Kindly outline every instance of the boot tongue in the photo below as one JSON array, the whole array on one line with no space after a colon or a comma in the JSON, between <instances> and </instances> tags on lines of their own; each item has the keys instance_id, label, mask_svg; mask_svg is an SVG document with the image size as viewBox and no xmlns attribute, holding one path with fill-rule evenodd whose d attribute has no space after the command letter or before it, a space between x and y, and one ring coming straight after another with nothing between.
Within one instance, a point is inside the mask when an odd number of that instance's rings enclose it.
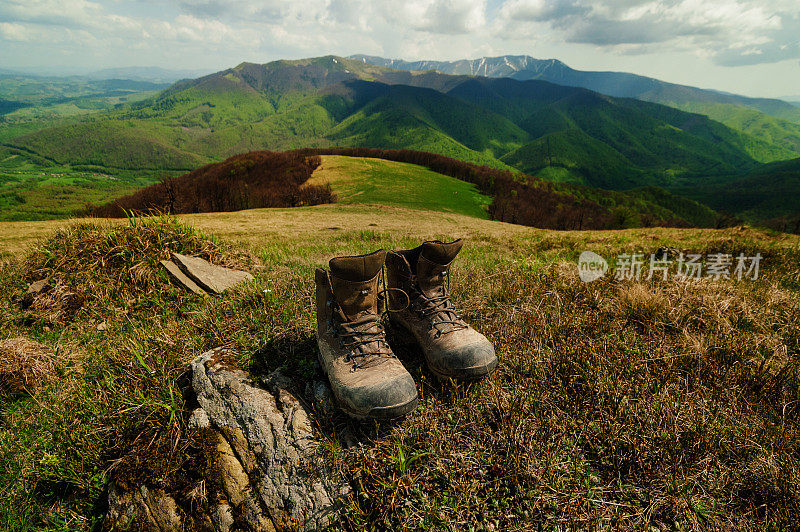
<instances>
[{"instance_id":1,"label":"boot tongue","mask_svg":"<svg viewBox=\"0 0 800 532\"><path fill-rule=\"evenodd\" d=\"M330 260L329 265L331 272L331 285L335 299L348 320L353 320L367 313L377 314L378 275L385 263L386 250L379 250L367 255L343 257L337 257Z\"/></svg>"},{"instance_id":2,"label":"boot tongue","mask_svg":"<svg viewBox=\"0 0 800 532\"><path fill-rule=\"evenodd\" d=\"M463 240L459 239L449 243L445 243L438 241L431 241L423 243L417 264L416 273L419 287L427 297L431 297L444 295L444 286L449 270L450 263L455 259L463 244Z\"/></svg>"}]
</instances>

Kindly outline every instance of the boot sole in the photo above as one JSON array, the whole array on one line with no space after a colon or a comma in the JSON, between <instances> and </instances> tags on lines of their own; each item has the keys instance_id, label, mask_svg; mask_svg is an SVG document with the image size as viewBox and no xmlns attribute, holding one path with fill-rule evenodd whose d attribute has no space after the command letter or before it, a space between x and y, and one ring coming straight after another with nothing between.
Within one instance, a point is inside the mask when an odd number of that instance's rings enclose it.
<instances>
[{"instance_id":1,"label":"boot sole","mask_svg":"<svg viewBox=\"0 0 800 532\"><path fill-rule=\"evenodd\" d=\"M497 357L491 364L463 368L463 373L456 375L442 373L431 367L426 358L426 364L428 368L437 378L446 380L453 379L469 382L480 380L492 374L496 369L498 362ZM394 334L393 337L401 346L415 346L424 352L416 338L405 326L400 323L390 319L389 323Z\"/></svg>"},{"instance_id":2,"label":"boot sole","mask_svg":"<svg viewBox=\"0 0 800 532\"><path fill-rule=\"evenodd\" d=\"M374 408L365 414L352 411L341 405L338 405L341 411L353 418L361 421L371 419L382 421L394 420L403 417L415 409L418 403L418 396L412 400L401 404L391 406Z\"/></svg>"},{"instance_id":3,"label":"boot sole","mask_svg":"<svg viewBox=\"0 0 800 532\"><path fill-rule=\"evenodd\" d=\"M368 413L354 411L341 404L337 399L336 404L339 409L350 417L361 421L369 419L379 420L383 421L401 418L416 408L418 403L418 397L416 396L410 401L390 406L378 407L371 409ZM320 341L318 338L318 347L317 358L323 372L328 378L321 355L321 349Z\"/></svg>"}]
</instances>

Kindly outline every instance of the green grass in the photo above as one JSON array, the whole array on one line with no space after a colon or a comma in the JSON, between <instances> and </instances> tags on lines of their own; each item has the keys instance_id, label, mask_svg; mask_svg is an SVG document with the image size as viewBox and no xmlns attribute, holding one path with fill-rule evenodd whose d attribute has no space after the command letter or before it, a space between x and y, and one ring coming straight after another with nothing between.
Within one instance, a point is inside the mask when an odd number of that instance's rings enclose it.
<instances>
[{"instance_id":1,"label":"green grass","mask_svg":"<svg viewBox=\"0 0 800 532\"><path fill-rule=\"evenodd\" d=\"M434 380L415 351L397 350L421 390L419 408L402 421L381 427L353 422L341 414L314 418L327 461L346 475L354 490L342 523L344 529L513 529L517 528L712 529L762 530L792 527L800 507L798 487L800 424L798 239L752 230L638 230L611 232L554 232L529 229L456 215L358 204L189 216L183 220L239 241L240 245L208 237L196 229L164 220L123 222L112 227L77 225L50 236L31 252L0 265L0 316L4 338L23 336L44 344L57 368L52 380L26 393L0 396L0 528L11 530L86 530L101 519L105 481L134 456L152 456L140 474L168 490L178 486L195 453L197 433L185 425L179 382L189 360L206 349L225 343L240 353L234 362L261 375L279 367L297 381L301 396L306 381L323 378L313 364L313 271L335 255L414 246L424 238L468 237L466 246L453 267L452 291L463 316L493 341L501 364L494 376L475 385L455 385ZM681 283L674 281L619 282L609 278L587 285L578 280L574 261L582 250L591 249L610 259L622 252L653 252L662 245L698 252L762 253L765 257L759 281ZM221 298L198 297L175 288L156 265L170 250L193 254L254 272L256 281ZM22 310L17 301L30 280L44 276L87 298L75 317L54 317L43 309ZM345 450L338 437L346 431L364 444Z\"/></svg>"},{"instance_id":2,"label":"green grass","mask_svg":"<svg viewBox=\"0 0 800 532\"><path fill-rule=\"evenodd\" d=\"M156 171L140 171L136 172L114 169L110 170L100 167L63 165L44 160L18 150L0 148L0 221L42 220L68 218L83 210L87 204L102 204L151 184L168 172Z\"/></svg>"},{"instance_id":3,"label":"green grass","mask_svg":"<svg viewBox=\"0 0 800 532\"><path fill-rule=\"evenodd\" d=\"M452 212L480 218L488 218L487 209L493 199L479 193L474 185L414 165L376 159L333 156L322 156L322 166L315 171L310 183L316 184L329 183L337 197L337 203L348 204L356 203L390 205L425 211Z\"/></svg>"}]
</instances>

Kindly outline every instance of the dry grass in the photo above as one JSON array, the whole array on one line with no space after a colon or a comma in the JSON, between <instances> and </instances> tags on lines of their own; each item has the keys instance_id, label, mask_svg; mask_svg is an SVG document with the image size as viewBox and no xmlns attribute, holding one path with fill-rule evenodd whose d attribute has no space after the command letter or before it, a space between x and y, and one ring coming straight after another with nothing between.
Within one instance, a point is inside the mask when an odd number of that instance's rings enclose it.
<instances>
[{"instance_id":1,"label":"dry grass","mask_svg":"<svg viewBox=\"0 0 800 532\"><path fill-rule=\"evenodd\" d=\"M56 375L55 357L48 346L35 342L23 337L15 337L0 341L0 397L25 393L30 394L54 379Z\"/></svg>"},{"instance_id":2,"label":"dry grass","mask_svg":"<svg viewBox=\"0 0 800 532\"><path fill-rule=\"evenodd\" d=\"M52 289L34 298L28 308L30 312L38 318L49 324L66 322L72 320L80 309L84 302L85 296L80 293L71 290L62 284L58 284Z\"/></svg>"},{"instance_id":3,"label":"dry grass","mask_svg":"<svg viewBox=\"0 0 800 532\"><path fill-rule=\"evenodd\" d=\"M333 255L412 246L423 238L463 236L469 239L452 272L454 298L464 315L496 345L501 366L489 380L468 386L439 382L428 373L417 351L397 350L419 385L421 406L401 423L380 426L356 423L340 414L315 418L327 456L345 472L354 490L343 529L437 529L690 529L749 530L793 528L800 504L800 239L756 231L633 230L616 232L555 233L449 215L377 207L327 206L308 209L254 211L190 216L183 219L245 245L242 250L202 236L197 230L164 220L132 226L81 225L59 233L0 271L0 316L7 335L27 337L49 346L70 345L80 355L81 371L67 373L58 386L43 387L30 398L0 401L0 528L83 530L101 517L100 501L108 475L134 461L131 453L151 458L144 474L202 498L192 466L197 463L196 436L185 428L179 382L189 359L222 343L241 353L239 363L261 374L279 367L297 380L299 389L322 377L315 365L313 271ZM587 248L609 257L625 252L652 252L663 245L692 251L761 252L765 257L761 279L745 282L618 281L608 277L586 285L578 279L575 259ZM204 298L178 291L158 270L157 261L170 249L253 270L257 280L223 298ZM72 321L50 324L28 319L17 303L29 280L45 277L86 295L87 301Z\"/></svg>"},{"instance_id":4,"label":"dry grass","mask_svg":"<svg viewBox=\"0 0 800 532\"><path fill-rule=\"evenodd\" d=\"M774 287L731 286L727 283L702 283L691 286L668 283L620 283L609 279L585 286L554 264L528 276L516 271L494 275L490 283L474 283L490 272L468 267L456 273L461 281L456 294L473 322L499 346L501 364L495 377L475 387L453 387L436 383L422 368L423 406L411 422L366 447L342 453L346 469L358 471L360 491L351 515L354 528L377 522L397 527L431 526L521 529L531 526L582 528L598 526L620 529L672 528L744 530L793 523L800 508L798 354L800 322L800 302L796 296ZM400 449L405 456L422 456L405 471L397 464Z\"/></svg>"}]
</instances>

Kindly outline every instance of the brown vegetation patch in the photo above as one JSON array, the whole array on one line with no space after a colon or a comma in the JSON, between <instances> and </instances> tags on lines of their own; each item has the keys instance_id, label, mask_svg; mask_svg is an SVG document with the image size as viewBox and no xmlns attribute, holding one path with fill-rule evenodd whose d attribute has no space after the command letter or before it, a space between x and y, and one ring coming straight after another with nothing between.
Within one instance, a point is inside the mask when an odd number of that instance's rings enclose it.
<instances>
[{"instance_id":1,"label":"brown vegetation patch","mask_svg":"<svg viewBox=\"0 0 800 532\"><path fill-rule=\"evenodd\" d=\"M40 294L32 299L26 308L39 318L43 320L47 323L64 323L72 320L80 309L85 301L85 296L61 284L58 284L50 290Z\"/></svg>"},{"instance_id":2,"label":"brown vegetation patch","mask_svg":"<svg viewBox=\"0 0 800 532\"><path fill-rule=\"evenodd\" d=\"M46 346L23 337L16 337L0 341L0 396L24 393L32 394L39 388L53 379L56 369L54 356L50 349Z\"/></svg>"},{"instance_id":3,"label":"brown vegetation patch","mask_svg":"<svg viewBox=\"0 0 800 532\"><path fill-rule=\"evenodd\" d=\"M124 217L130 212L181 214L185 213L218 212L267 207L292 207L333 202L334 198L329 186L315 185L304 185L321 162L319 156L307 156L292 152L257 151L234 156L220 163L210 164L178 177L164 179L159 183L145 188L106 205L90 209L88 215L100 217Z\"/></svg>"}]
</instances>

